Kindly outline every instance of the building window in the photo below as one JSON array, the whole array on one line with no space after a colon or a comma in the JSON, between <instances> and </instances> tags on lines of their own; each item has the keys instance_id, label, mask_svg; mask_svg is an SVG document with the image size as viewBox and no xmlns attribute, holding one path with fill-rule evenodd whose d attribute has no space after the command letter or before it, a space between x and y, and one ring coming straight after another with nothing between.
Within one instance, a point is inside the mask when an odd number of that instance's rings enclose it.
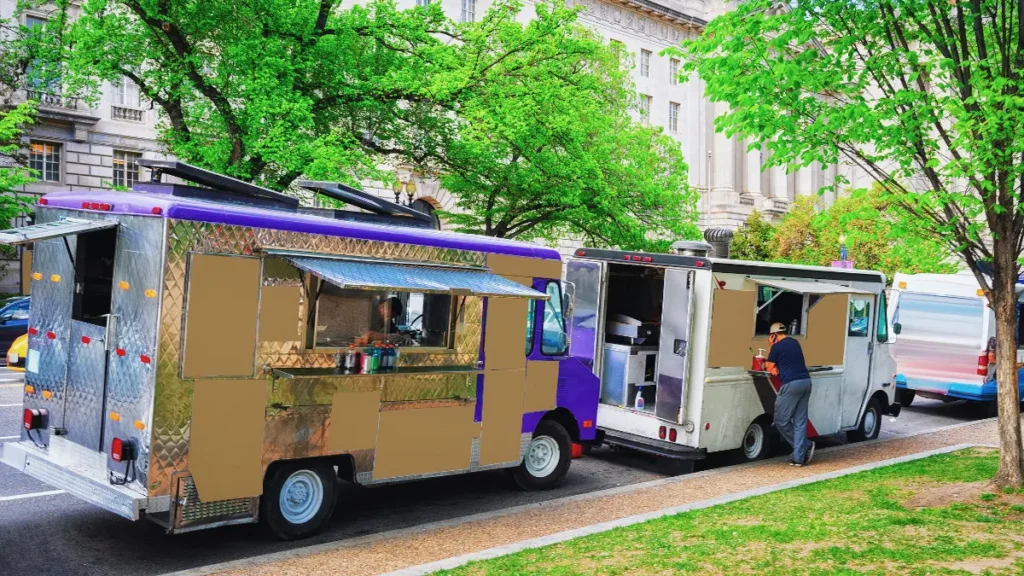
<instances>
[{"instance_id":1,"label":"building window","mask_svg":"<svg viewBox=\"0 0 1024 576\"><path fill-rule=\"evenodd\" d=\"M678 132L678 120L680 108L680 103L670 102L669 105L669 118L668 127L669 131L674 132Z\"/></svg>"},{"instance_id":2,"label":"building window","mask_svg":"<svg viewBox=\"0 0 1024 576\"><path fill-rule=\"evenodd\" d=\"M141 159L142 155L138 153L119 151L115 150L113 156L113 182L115 186L129 188L139 181L140 177L140 168L138 162Z\"/></svg>"},{"instance_id":3,"label":"building window","mask_svg":"<svg viewBox=\"0 0 1024 576\"><path fill-rule=\"evenodd\" d=\"M448 294L429 294L392 291L379 291L344 289L330 283L318 281L319 286L315 291L315 323L310 326L314 335L313 347L346 348L352 345L363 347L377 342L406 347L430 347L451 348L453 344L454 311L458 310L463 297L453 297Z\"/></svg>"},{"instance_id":4,"label":"building window","mask_svg":"<svg viewBox=\"0 0 1024 576\"><path fill-rule=\"evenodd\" d=\"M30 168L38 172L38 176L42 181L51 182L61 182L61 171L60 167L61 159L61 145L54 143L31 141L30 146Z\"/></svg>"},{"instance_id":5,"label":"building window","mask_svg":"<svg viewBox=\"0 0 1024 576\"><path fill-rule=\"evenodd\" d=\"M113 100L116 105L125 106L136 108L140 108L140 95L138 86L130 79L126 77L123 77L113 83Z\"/></svg>"},{"instance_id":6,"label":"building window","mask_svg":"<svg viewBox=\"0 0 1024 576\"><path fill-rule=\"evenodd\" d=\"M644 125L648 125L650 122L650 113L652 101L652 97L648 95L640 95L640 109L641 121Z\"/></svg>"},{"instance_id":7,"label":"building window","mask_svg":"<svg viewBox=\"0 0 1024 576\"><path fill-rule=\"evenodd\" d=\"M471 22L475 21L475 14L476 0L461 0L461 22Z\"/></svg>"},{"instance_id":8,"label":"building window","mask_svg":"<svg viewBox=\"0 0 1024 576\"><path fill-rule=\"evenodd\" d=\"M680 61L674 58L670 60L670 85L678 85L679 81L678 77L679 73Z\"/></svg>"},{"instance_id":9,"label":"building window","mask_svg":"<svg viewBox=\"0 0 1024 576\"><path fill-rule=\"evenodd\" d=\"M641 77L649 77L650 73L650 64L651 52L647 50L641 50L640 67L640 73Z\"/></svg>"}]
</instances>

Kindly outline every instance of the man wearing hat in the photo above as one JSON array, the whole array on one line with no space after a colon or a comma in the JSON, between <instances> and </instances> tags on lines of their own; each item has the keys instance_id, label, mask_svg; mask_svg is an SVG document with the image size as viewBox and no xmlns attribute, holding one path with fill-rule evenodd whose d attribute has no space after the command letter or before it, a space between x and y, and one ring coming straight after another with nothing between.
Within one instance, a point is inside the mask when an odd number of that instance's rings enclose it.
<instances>
[{"instance_id":1,"label":"man wearing hat","mask_svg":"<svg viewBox=\"0 0 1024 576\"><path fill-rule=\"evenodd\" d=\"M815 444L807 439L808 406L812 383L799 342L795 339L787 337L785 324L775 323L769 329L769 355L767 359L767 368L770 373L780 378L782 384L775 403L774 423L780 434L793 447L791 465L802 466L811 462L814 452Z\"/></svg>"}]
</instances>

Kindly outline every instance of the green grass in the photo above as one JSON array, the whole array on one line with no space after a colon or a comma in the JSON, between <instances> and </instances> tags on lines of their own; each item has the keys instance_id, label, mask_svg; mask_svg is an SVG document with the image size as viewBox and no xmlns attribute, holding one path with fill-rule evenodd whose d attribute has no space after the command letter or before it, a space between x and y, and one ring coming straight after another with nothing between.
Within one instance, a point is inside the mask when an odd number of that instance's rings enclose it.
<instances>
[{"instance_id":1,"label":"green grass","mask_svg":"<svg viewBox=\"0 0 1024 576\"><path fill-rule=\"evenodd\" d=\"M767 575L871 575L1024 574L1024 509L1014 497L988 493L983 498L937 508L907 509L903 504L918 491L942 484L982 482L994 476L998 464L995 452L971 450L941 455L665 518L440 572L446 576L523 575L565 576L588 575L762 574Z\"/></svg>"}]
</instances>

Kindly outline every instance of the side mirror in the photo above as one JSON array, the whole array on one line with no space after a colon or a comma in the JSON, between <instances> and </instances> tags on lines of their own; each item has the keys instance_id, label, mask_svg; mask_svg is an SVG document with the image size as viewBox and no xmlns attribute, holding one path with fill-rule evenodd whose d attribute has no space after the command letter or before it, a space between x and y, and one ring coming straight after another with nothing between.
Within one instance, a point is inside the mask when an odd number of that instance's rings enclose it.
<instances>
[{"instance_id":1,"label":"side mirror","mask_svg":"<svg viewBox=\"0 0 1024 576\"><path fill-rule=\"evenodd\" d=\"M894 334L899 335L901 332L901 328L902 328L900 323L896 323L894 324L893 325L893 330Z\"/></svg>"}]
</instances>

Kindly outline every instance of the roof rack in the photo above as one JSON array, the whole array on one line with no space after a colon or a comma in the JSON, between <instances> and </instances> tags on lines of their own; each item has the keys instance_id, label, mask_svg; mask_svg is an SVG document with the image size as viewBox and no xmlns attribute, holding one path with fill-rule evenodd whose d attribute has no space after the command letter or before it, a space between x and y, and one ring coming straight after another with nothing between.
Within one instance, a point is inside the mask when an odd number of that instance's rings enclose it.
<instances>
[{"instance_id":1,"label":"roof rack","mask_svg":"<svg viewBox=\"0 0 1024 576\"><path fill-rule=\"evenodd\" d=\"M202 185L219 192L273 202L294 209L300 204L297 199L285 195L262 187L175 160L139 159L138 164L152 170L152 183L160 183L162 175L166 173L194 183Z\"/></svg>"},{"instance_id":2,"label":"roof rack","mask_svg":"<svg viewBox=\"0 0 1024 576\"><path fill-rule=\"evenodd\" d=\"M313 181L299 181L298 186L314 192L320 193L345 203L378 215L393 217L406 217L432 224L433 220L430 215L406 206L380 198L368 193L340 183Z\"/></svg>"}]
</instances>

